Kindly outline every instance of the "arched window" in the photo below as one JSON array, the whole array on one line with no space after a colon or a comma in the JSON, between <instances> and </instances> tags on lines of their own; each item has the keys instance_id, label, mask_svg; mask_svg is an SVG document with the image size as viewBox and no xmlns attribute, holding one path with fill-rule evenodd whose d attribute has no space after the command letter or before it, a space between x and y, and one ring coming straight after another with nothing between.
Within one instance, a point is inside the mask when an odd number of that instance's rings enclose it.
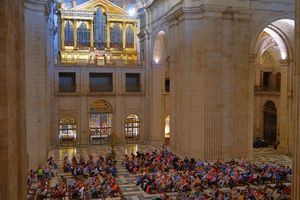
<instances>
[{"instance_id":1,"label":"arched window","mask_svg":"<svg viewBox=\"0 0 300 200\"><path fill-rule=\"evenodd\" d=\"M90 141L93 143L108 143L110 140L111 131L112 115L112 108L110 104L106 101L102 100L97 100L91 105L90 110Z\"/></svg>"},{"instance_id":2,"label":"arched window","mask_svg":"<svg viewBox=\"0 0 300 200\"><path fill-rule=\"evenodd\" d=\"M101 8L98 8L95 16L94 29L94 44L95 48L100 50L104 50L106 46L106 16L104 12L103 12Z\"/></svg>"},{"instance_id":3,"label":"arched window","mask_svg":"<svg viewBox=\"0 0 300 200\"><path fill-rule=\"evenodd\" d=\"M126 48L133 48L134 46L134 30L132 25L129 25L126 30Z\"/></svg>"},{"instance_id":4,"label":"arched window","mask_svg":"<svg viewBox=\"0 0 300 200\"><path fill-rule=\"evenodd\" d=\"M68 117L64 117L60 120L59 131L59 140L62 142L74 142L76 139L76 122L74 118L75 117L71 117L67 116Z\"/></svg>"},{"instance_id":5,"label":"arched window","mask_svg":"<svg viewBox=\"0 0 300 200\"><path fill-rule=\"evenodd\" d=\"M157 37L156 37L153 49L153 61L157 64L162 62L163 56L166 46L166 36L165 32L161 31L157 34Z\"/></svg>"},{"instance_id":6,"label":"arched window","mask_svg":"<svg viewBox=\"0 0 300 200\"><path fill-rule=\"evenodd\" d=\"M119 23L114 23L113 27L111 27L110 35L110 39L111 45L110 43L111 48L117 48L119 49L123 47L123 37L122 33L121 24Z\"/></svg>"},{"instance_id":7,"label":"arched window","mask_svg":"<svg viewBox=\"0 0 300 200\"><path fill-rule=\"evenodd\" d=\"M73 46L74 44L74 31L72 25L73 24L69 21L67 21L65 25L65 46Z\"/></svg>"},{"instance_id":8,"label":"arched window","mask_svg":"<svg viewBox=\"0 0 300 200\"><path fill-rule=\"evenodd\" d=\"M90 45L90 31L87 27L86 23L82 22L79 27L77 31L77 37L78 37L77 39L78 47L89 47Z\"/></svg>"},{"instance_id":9,"label":"arched window","mask_svg":"<svg viewBox=\"0 0 300 200\"><path fill-rule=\"evenodd\" d=\"M170 115L168 115L165 119L165 138L170 138Z\"/></svg>"},{"instance_id":10,"label":"arched window","mask_svg":"<svg viewBox=\"0 0 300 200\"><path fill-rule=\"evenodd\" d=\"M140 131L140 120L138 116L134 114L131 114L127 116L125 122L125 135L126 139L139 139Z\"/></svg>"}]
</instances>

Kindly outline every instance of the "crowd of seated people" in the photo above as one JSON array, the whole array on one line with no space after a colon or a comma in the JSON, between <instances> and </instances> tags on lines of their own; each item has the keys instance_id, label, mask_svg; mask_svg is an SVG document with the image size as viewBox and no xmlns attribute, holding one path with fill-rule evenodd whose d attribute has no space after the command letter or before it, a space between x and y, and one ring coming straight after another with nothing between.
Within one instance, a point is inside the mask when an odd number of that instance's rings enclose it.
<instances>
[{"instance_id":1,"label":"crowd of seated people","mask_svg":"<svg viewBox=\"0 0 300 200\"><path fill-rule=\"evenodd\" d=\"M87 160L82 157L78 160L74 157L70 160L66 155L63 162L63 172L72 174L72 178L68 182L65 177L61 177L54 187L49 187L49 181L55 176L57 176L58 165L54 161L52 157L48 159L46 168L38 167L38 170L30 170L28 176L28 199L61 199L67 197L71 199L87 199L113 197L121 197L123 196L116 179L117 173L116 163L112 158L111 154L109 154L104 158L100 155L96 161L91 154Z\"/></svg>"},{"instance_id":2,"label":"crowd of seated people","mask_svg":"<svg viewBox=\"0 0 300 200\"><path fill-rule=\"evenodd\" d=\"M242 188L226 189L220 189L216 187L208 190L200 190L193 192L183 192L179 193L178 198L185 200L199 199L204 200L214 199L221 200L284 200L291 199L291 185L282 185L268 185L259 187L247 186ZM158 199L166 200L171 198L166 198L168 194L164 194Z\"/></svg>"},{"instance_id":3,"label":"crowd of seated people","mask_svg":"<svg viewBox=\"0 0 300 200\"><path fill-rule=\"evenodd\" d=\"M236 187L257 186L262 186L270 184L276 184L289 183L291 178L291 168L272 163L257 165L243 160L237 161L233 160L229 162L222 161L210 162L185 158L184 161L167 149L163 149L159 151L157 150L145 154L137 152L137 155L131 154L131 156L125 155L125 158L122 164L132 173L142 173L137 178L137 185L139 185L148 193L156 193L177 191L184 192L194 190L194 191L205 190L215 187L218 188L228 188L232 189Z\"/></svg>"},{"instance_id":4,"label":"crowd of seated people","mask_svg":"<svg viewBox=\"0 0 300 200\"><path fill-rule=\"evenodd\" d=\"M100 198L109 197L122 196L122 193L116 180L117 172L116 164L111 157L112 156L108 156L104 159L101 155L97 160L94 160L92 155L90 155L88 160L86 161L81 157L78 162L74 156L70 161L67 156L64 159L64 167L63 165L64 172L71 172L74 178L70 184L70 192L73 198Z\"/></svg>"},{"instance_id":5,"label":"crowd of seated people","mask_svg":"<svg viewBox=\"0 0 300 200\"><path fill-rule=\"evenodd\" d=\"M54 177L57 175L58 166L56 162L55 163L52 157L51 157L47 160L47 164L46 167L42 168L41 164L36 170L30 170L28 173L27 183L28 187L28 196L29 198L38 199L42 199L46 197L50 191L49 185L49 181Z\"/></svg>"}]
</instances>

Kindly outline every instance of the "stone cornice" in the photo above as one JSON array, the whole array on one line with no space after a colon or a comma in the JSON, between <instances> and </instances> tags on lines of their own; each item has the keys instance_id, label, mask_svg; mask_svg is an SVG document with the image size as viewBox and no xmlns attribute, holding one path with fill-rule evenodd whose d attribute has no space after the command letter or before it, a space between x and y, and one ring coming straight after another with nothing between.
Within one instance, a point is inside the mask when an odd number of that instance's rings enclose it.
<instances>
[{"instance_id":1,"label":"stone cornice","mask_svg":"<svg viewBox=\"0 0 300 200\"><path fill-rule=\"evenodd\" d=\"M171 23L174 21L176 21L183 16L186 18L194 19L193 18L197 19L206 17L213 18L229 19L242 20L248 21L250 18L251 11L250 9L240 8L226 7L222 6L202 5L195 7L185 7L181 5L178 4L177 6L168 12L167 17L166 17L168 22Z\"/></svg>"},{"instance_id":2,"label":"stone cornice","mask_svg":"<svg viewBox=\"0 0 300 200\"><path fill-rule=\"evenodd\" d=\"M51 12L51 6L54 2L54 0L25 0L25 8L29 10L41 12L44 12L45 16L49 16L49 15Z\"/></svg>"},{"instance_id":3,"label":"stone cornice","mask_svg":"<svg viewBox=\"0 0 300 200\"><path fill-rule=\"evenodd\" d=\"M289 67L291 62L293 61L289 59L284 59L286 60L280 60L279 63L280 63L282 67Z\"/></svg>"},{"instance_id":4,"label":"stone cornice","mask_svg":"<svg viewBox=\"0 0 300 200\"><path fill-rule=\"evenodd\" d=\"M48 0L25 0L25 4L39 5L42 6L48 3Z\"/></svg>"}]
</instances>

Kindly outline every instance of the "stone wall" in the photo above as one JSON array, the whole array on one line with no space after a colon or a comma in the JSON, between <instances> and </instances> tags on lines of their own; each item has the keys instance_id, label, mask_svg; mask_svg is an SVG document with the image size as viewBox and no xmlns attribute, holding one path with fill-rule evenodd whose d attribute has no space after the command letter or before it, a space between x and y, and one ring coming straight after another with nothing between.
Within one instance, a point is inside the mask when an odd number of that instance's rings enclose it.
<instances>
[{"instance_id":1,"label":"stone wall","mask_svg":"<svg viewBox=\"0 0 300 200\"><path fill-rule=\"evenodd\" d=\"M76 145L90 145L89 136L90 136L89 123L89 108L94 101L99 100L104 100L111 104L112 108L112 133L114 134L116 142L125 142L125 137L124 130L126 117L130 114L135 114L139 116L141 122L140 133L141 140L144 141L148 138L145 137L147 130L145 130L145 111L144 107L145 101L145 81L144 68L138 67L132 67L128 68L124 67L107 67L103 68L99 67L73 66L59 66L55 66L54 78L55 104L54 114L55 122L53 125L55 131L51 133L51 138L53 138L53 143L59 146L59 140L58 136L59 130L59 121L64 116L72 116L76 119L77 129L77 136ZM89 73L112 73L113 83L113 91L105 93L91 93L89 90ZM76 72L76 93L63 93L59 92L59 72ZM140 73L141 92L131 93L126 92L125 81L126 73Z\"/></svg>"}]
</instances>

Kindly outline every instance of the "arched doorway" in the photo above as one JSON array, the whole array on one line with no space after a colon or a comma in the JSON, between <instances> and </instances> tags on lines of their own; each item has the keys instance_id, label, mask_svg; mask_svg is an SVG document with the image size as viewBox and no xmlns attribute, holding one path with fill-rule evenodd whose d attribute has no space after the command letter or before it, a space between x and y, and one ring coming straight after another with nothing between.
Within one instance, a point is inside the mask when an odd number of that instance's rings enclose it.
<instances>
[{"instance_id":1,"label":"arched doorway","mask_svg":"<svg viewBox=\"0 0 300 200\"><path fill-rule=\"evenodd\" d=\"M137 114L131 114L127 116L125 120L125 137L127 142L132 141L138 141L140 137L140 120Z\"/></svg>"},{"instance_id":2,"label":"arched doorway","mask_svg":"<svg viewBox=\"0 0 300 200\"><path fill-rule=\"evenodd\" d=\"M59 126L59 138L60 144L65 145L70 145L75 144L76 140L76 122L74 117L70 116L65 116L61 118Z\"/></svg>"},{"instance_id":3,"label":"arched doorway","mask_svg":"<svg viewBox=\"0 0 300 200\"><path fill-rule=\"evenodd\" d=\"M170 141L170 115L168 115L165 119L165 132L164 130L165 136L165 140L168 145Z\"/></svg>"},{"instance_id":4,"label":"arched doorway","mask_svg":"<svg viewBox=\"0 0 300 200\"><path fill-rule=\"evenodd\" d=\"M275 144L277 139L277 112L276 105L271 101L267 101L264 106L264 139L267 143L271 144Z\"/></svg>"},{"instance_id":5,"label":"arched doorway","mask_svg":"<svg viewBox=\"0 0 300 200\"><path fill-rule=\"evenodd\" d=\"M110 104L106 101L102 100L96 100L90 107L90 118L89 122L90 126L90 142L93 144L107 144L110 140L111 133L112 113L112 108Z\"/></svg>"}]
</instances>

